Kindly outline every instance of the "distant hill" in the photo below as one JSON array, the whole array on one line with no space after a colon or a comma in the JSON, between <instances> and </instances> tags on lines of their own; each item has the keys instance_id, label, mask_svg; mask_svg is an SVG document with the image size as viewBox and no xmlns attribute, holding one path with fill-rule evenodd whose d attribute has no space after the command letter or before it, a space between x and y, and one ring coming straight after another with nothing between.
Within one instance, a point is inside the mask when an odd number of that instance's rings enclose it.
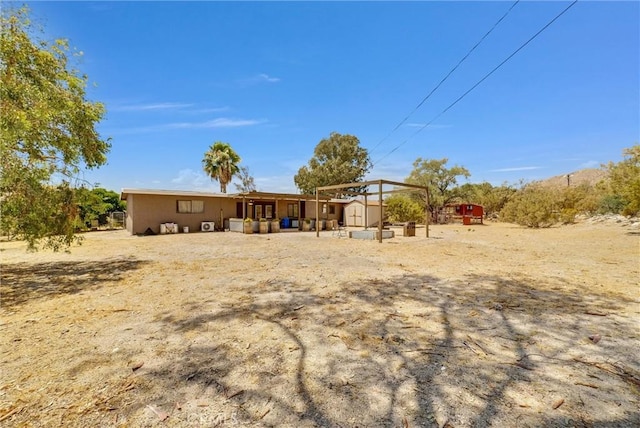
<instances>
[{"instance_id":1,"label":"distant hill","mask_svg":"<svg viewBox=\"0 0 640 428\"><path fill-rule=\"evenodd\" d=\"M601 169L590 168L592 169L584 169L569 173L569 182L571 186L583 184L587 184L594 185L607 177L608 171ZM567 174L552 177L535 182L545 186L559 188L568 186Z\"/></svg>"}]
</instances>

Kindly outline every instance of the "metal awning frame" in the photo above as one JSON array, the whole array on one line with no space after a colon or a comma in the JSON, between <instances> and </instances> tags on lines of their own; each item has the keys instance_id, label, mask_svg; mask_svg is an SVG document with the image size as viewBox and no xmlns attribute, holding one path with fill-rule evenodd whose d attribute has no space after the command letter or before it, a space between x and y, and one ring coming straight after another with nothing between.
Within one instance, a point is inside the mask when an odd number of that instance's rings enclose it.
<instances>
[{"instance_id":1,"label":"metal awning frame","mask_svg":"<svg viewBox=\"0 0 640 428\"><path fill-rule=\"evenodd\" d=\"M367 202L368 196L378 195L380 213L378 227L379 242L382 243L383 217L383 200L382 195L387 194L411 191L424 191L426 204L425 207L425 221L426 237L429 238L429 210L427 209L429 204L429 192L427 187L423 186L381 179L362 182L348 183L343 184L317 187L315 192L316 202L316 224L318 224L320 214L319 210L320 194L330 190L342 190L357 187L367 187L377 185L378 191L361 191L347 190L340 193L358 196L364 196L365 208L365 230L367 227ZM396 186L391 190L383 190L384 185ZM319 228L316 226L316 236L319 237ZM401 187L404 189L397 189Z\"/></svg>"}]
</instances>

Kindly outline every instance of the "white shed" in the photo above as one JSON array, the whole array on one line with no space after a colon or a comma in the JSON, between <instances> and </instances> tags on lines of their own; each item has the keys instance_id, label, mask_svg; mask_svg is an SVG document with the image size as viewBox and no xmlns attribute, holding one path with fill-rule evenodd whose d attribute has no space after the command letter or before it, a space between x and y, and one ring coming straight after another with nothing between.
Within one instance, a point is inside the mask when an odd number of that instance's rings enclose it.
<instances>
[{"instance_id":1,"label":"white shed","mask_svg":"<svg viewBox=\"0 0 640 428\"><path fill-rule=\"evenodd\" d=\"M365 217L366 219L367 227L372 227L377 225L380 220L380 202L377 200L367 200L366 211L366 217L365 214L365 201L361 199L355 199L344 206L344 224L347 226L357 226L361 227L365 226ZM386 204L382 203L383 213L383 220L385 216L384 211Z\"/></svg>"}]
</instances>

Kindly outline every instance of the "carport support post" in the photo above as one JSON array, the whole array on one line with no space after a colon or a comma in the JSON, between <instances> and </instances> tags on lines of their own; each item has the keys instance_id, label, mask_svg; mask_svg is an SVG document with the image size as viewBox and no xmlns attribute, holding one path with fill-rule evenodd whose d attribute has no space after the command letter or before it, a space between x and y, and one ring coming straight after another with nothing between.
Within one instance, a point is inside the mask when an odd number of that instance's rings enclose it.
<instances>
[{"instance_id":1,"label":"carport support post","mask_svg":"<svg viewBox=\"0 0 640 428\"><path fill-rule=\"evenodd\" d=\"M316 220L315 224L316 232L316 237L319 237L319 229L320 231L319 224L319 193L317 187L315 191L316 195L315 214Z\"/></svg>"},{"instance_id":2,"label":"carport support post","mask_svg":"<svg viewBox=\"0 0 640 428\"><path fill-rule=\"evenodd\" d=\"M430 220L429 199L429 195L428 190L425 190L426 202L425 216L425 220L426 238L429 238L429 224Z\"/></svg>"},{"instance_id":3,"label":"carport support post","mask_svg":"<svg viewBox=\"0 0 640 428\"><path fill-rule=\"evenodd\" d=\"M367 195L365 192L364 199L364 229L367 230L368 230L368 208Z\"/></svg>"},{"instance_id":4,"label":"carport support post","mask_svg":"<svg viewBox=\"0 0 640 428\"><path fill-rule=\"evenodd\" d=\"M383 229L383 216L382 185L382 181L379 181L379 220L378 224L379 238L379 243L382 243L383 235L382 237Z\"/></svg>"}]
</instances>

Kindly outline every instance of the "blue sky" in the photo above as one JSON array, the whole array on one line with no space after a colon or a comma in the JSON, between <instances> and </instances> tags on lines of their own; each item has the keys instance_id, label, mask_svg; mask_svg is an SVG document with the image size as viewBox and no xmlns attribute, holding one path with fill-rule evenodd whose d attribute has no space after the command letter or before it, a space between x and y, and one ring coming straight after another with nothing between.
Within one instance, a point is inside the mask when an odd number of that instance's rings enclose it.
<instances>
[{"instance_id":1,"label":"blue sky","mask_svg":"<svg viewBox=\"0 0 640 428\"><path fill-rule=\"evenodd\" d=\"M581 1L446 113L432 120L571 3L567 2L519 2L499 25L434 94L389 137L390 133L503 15L514 2L460 2L27 2L49 37L64 37L84 55L77 66L91 79L88 98L105 103L108 113L98 126L101 136L113 138L107 166L84 173L84 179L110 189L141 188L219 191L219 186L202 172L201 157L213 141L226 141L238 152L261 191L296 192L293 176L311 158L315 145L332 132L355 135L370 152L374 167L367 178L404 181L417 157L449 160L449 166L460 165L471 171L469 182L512 183L549 177L622 159L622 150L638 143L640 131L639 3Z\"/></svg>"}]
</instances>

